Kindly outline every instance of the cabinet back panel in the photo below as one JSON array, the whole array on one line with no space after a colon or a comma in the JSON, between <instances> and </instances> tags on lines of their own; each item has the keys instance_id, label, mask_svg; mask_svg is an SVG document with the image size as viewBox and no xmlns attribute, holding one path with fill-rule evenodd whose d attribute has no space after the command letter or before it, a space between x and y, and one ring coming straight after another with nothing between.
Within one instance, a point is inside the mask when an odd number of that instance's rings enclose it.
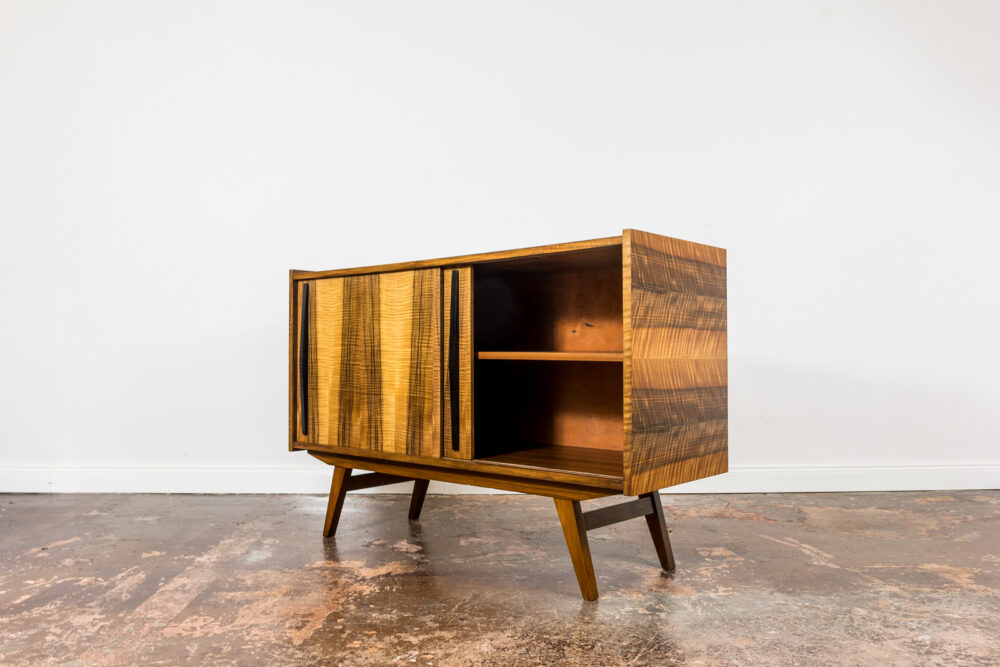
<instances>
[{"instance_id":1,"label":"cabinet back panel","mask_svg":"<svg viewBox=\"0 0 1000 667\"><path fill-rule=\"evenodd\" d=\"M623 386L622 365L618 363L591 362L482 360L476 363L475 441L477 457L491 455L517 448L525 443L555 445L621 451L623 447Z\"/></svg>"},{"instance_id":2,"label":"cabinet back panel","mask_svg":"<svg viewBox=\"0 0 1000 667\"><path fill-rule=\"evenodd\" d=\"M577 259L560 263L555 255L533 261L504 262L475 268L475 325L476 347L478 351L622 351L623 343L622 304L622 266L619 254L610 255L605 251L593 257L599 261L588 268Z\"/></svg>"}]
</instances>

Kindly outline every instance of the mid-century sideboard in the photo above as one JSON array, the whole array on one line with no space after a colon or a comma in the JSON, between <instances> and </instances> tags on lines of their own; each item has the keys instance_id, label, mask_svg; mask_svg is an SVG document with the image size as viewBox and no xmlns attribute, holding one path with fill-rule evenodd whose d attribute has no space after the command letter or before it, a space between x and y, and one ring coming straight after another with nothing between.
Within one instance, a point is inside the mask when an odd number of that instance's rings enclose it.
<instances>
[{"instance_id":1,"label":"mid-century sideboard","mask_svg":"<svg viewBox=\"0 0 1000 667\"><path fill-rule=\"evenodd\" d=\"M583 597L593 601L598 595L586 532L631 518L645 517L661 567L672 571L674 563L658 491L662 488L726 472L728 455L726 250L629 229L620 236L540 247L352 269L290 272L289 445L335 467L323 535L334 535L347 491L414 480L409 517L417 520L430 479L553 497ZM581 501L614 495L637 496L634 500L583 512Z\"/></svg>"}]
</instances>

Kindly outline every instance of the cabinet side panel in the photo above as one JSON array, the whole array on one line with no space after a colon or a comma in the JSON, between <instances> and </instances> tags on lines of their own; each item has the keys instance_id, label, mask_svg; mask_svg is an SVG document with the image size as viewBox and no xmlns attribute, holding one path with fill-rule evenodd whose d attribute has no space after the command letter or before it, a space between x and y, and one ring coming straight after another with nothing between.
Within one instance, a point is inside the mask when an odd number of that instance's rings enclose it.
<instances>
[{"instance_id":1,"label":"cabinet side panel","mask_svg":"<svg viewBox=\"0 0 1000 667\"><path fill-rule=\"evenodd\" d=\"M728 467L728 443L726 255L722 249L627 229L628 268L630 355L626 370L628 387L625 451L625 494L635 495L725 472Z\"/></svg>"},{"instance_id":2,"label":"cabinet side panel","mask_svg":"<svg viewBox=\"0 0 1000 667\"><path fill-rule=\"evenodd\" d=\"M447 371L451 352L445 332L443 347L443 418L442 425L443 455L448 458L471 459L473 455L473 330L472 267L457 268L442 271L442 286L443 326L447 333L451 320L451 275L453 271L458 272L458 372L459 382L457 403L459 415L458 423L459 441L457 450L452 446L451 379Z\"/></svg>"},{"instance_id":3,"label":"cabinet side panel","mask_svg":"<svg viewBox=\"0 0 1000 667\"><path fill-rule=\"evenodd\" d=\"M293 277L294 272L290 270L289 277L289 349L288 353L289 361L288 399L288 432L289 450L294 452L297 432L297 390L296 386L297 376L297 353L296 349L297 313L297 295L296 282Z\"/></svg>"}]
</instances>

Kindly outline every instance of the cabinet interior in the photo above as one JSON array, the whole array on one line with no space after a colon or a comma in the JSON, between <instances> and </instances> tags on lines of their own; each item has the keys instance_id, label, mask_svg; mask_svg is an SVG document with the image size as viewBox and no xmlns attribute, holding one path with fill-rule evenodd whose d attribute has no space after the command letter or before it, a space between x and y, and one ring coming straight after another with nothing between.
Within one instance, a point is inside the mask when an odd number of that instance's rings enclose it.
<instances>
[{"instance_id":1,"label":"cabinet interior","mask_svg":"<svg viewBox=\"0 0 1000 667\"><path fill-rule=\"evenodd\" d=\"M623 423L622 312L622 268L621 245L476 265L473 277L474 346L475 354L475 458L499 463L616 476L622 476Z\"/></svg>"},{"instance_id":2,"label":"cabinet interior","mask_svg":"<svg viewBox=\"0 0 1000 667\"><path fill-rule=\"evenodd\" d=\"M510 352L622 352L622 268L621 245L594 249L497 262L476 266L474 273L474 324L475 348L477 352L505 351Z\"/></svg>"}]
</instances>

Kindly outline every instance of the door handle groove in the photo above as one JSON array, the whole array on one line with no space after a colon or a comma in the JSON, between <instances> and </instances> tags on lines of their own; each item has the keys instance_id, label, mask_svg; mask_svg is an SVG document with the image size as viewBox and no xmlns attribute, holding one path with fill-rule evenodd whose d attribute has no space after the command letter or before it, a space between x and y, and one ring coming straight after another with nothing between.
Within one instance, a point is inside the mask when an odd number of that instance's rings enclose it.
<instances>
[{"instance_id":1,"label":"door handle groove","mask_svg":"<svg viewBox=\"0 0 1000 667\"><path fill-rule=\"evenodd\" d=\"M451 447L453 451L460 451L459 434L459 334L459 271L451 270L450 312L448 353L449 393L451 424Z\"/></svg>"},{"instance_id":2,"label":"door handle groove","mask_svg":"<svg viewBox=\"0 0 1000 667\"><path fill-rule=\"evenodd\" d=\"M308 362L309 340L309 282L304 282L302 288L302 301L300 311L300 331L298 356L299 374L299 393L300 429L303 435L308 435L308 383L309 371Z\"/></svg>"}]
</instances>

